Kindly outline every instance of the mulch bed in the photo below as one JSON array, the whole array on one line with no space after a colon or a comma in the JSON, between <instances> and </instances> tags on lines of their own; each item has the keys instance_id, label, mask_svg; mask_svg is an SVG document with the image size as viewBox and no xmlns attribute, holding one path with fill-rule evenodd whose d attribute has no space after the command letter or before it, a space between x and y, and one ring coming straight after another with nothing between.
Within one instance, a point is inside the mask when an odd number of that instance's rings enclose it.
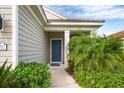
<instances>
[{"instance_id":1,"label":"mulch bed","mask_svg":"<svg viewBox=\"0 0 124 93\"><path fill-rule=\"evenodd\" d=\"M70 68L68 67L64 70L73 78L74 78L74 76Z\"/></svg>"}]
</instances>

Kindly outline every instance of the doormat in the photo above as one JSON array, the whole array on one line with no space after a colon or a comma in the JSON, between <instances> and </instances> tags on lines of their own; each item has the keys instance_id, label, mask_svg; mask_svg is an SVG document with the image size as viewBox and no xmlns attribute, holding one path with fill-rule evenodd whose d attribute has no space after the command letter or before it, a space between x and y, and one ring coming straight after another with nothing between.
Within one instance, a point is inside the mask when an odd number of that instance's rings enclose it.
<instances>
[{"instance_id":1,"label":"doormat","mask_svg":"<svg viewBox=\"0 0 124 93\"><path fill-rule=\"evenodd\" d=\"M60 66L60 63L51 63L50 66Z\"/></svg>"}]
</instances>

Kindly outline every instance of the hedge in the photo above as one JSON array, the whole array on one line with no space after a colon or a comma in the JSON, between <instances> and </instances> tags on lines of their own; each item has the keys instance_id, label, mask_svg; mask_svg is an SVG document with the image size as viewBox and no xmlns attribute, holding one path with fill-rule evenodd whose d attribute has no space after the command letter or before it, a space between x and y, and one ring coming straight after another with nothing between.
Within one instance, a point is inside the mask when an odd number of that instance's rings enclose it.
<instances>
[{"instance_id":1,"label":"hedge","mask_svg":"<svg viewBox=\"0 0 124 93\"><path fill-rule=\"evenodd\" d=\"M10 82L9 87L16 88L46 88L50 86L51 78L49 67L45 64L39 64L34 62L32 63L21 63L17 66L15 70L16 72L16 77Z\"/></svg>"},{"instance_id":2,"label":"hedge","mask_svg":"<svg viewBox=\"0 0 124 93\"><path fill-rule=\"evenodd\" d=\"M120 87L124 87L124 57L123 46L123 42L118 38L112 38L104 36L105 37L91 37L91 35L85 35L81 33L75 36L71 37L70 41L68 45L69 53L68 52L69 64L69 68L77 82L82 87L95 88L99 88Z\"/></svg>"},{"instance_id":3,"label":"hedge","mask_svg":"<svg viewBox=\"0 0 124 93\"><path fill-rule=\"evenodd\" d=\"M80 70L75 71L74 73L75 79L80 86L86 88L123 88L124 86L124 72L120 71L113 72L111 71L87 71L79 69Z\"/></svg>"}]
</instances>

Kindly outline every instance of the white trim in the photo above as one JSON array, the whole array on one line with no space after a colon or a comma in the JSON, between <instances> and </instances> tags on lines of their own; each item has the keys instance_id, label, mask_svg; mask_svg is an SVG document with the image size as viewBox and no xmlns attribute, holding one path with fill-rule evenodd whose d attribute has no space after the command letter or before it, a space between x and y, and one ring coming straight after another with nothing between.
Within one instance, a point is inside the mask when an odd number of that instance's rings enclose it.
<instances>
[{"instance_id":1,"label":"white trim","mask_svg":"<svg viewBox=\"0 0 124 93\"><path fill-rule=\"evenodd\" d=\"M37 5L38 8L45 21L47 24L47 21L48 23L47 18L43 10L43 7L42 9L40 5Z\"/></svg>"},{"instance_id":2,"label":"white trim","mask_svg":"<svg viewBox=\"0 0 124 93\"><path fill-rule=\"evenodd\" d=\"M96 26L103 25L105 23L103 22L51 22L46 24L49 26L50 25L66 25L79 26Z\"/></svg>"},{"instance_id":3,"label":"white trim","mask_svg":"<svg viewBox=\"0 0 124 93\"><path fill-rule=\"evenodd\" d=\"M68 63L68 56L67 56L69 52L69 50L67 48L68 42L69 44L70 36L70 31L64 31L64 59L65 67L69 66L68 65L67 61Z\"/></svg>"},{"instance_id":4,"label":"white trim","mask_svg":"<svg viewBox=\"0 0 124 93\"><path fill-rule=\"evenodd\" d=\"M13 64L12 67L15 68L18 63L18 6L14 5L12 7L12 60Z\"/></svg>"},{"instance_id":5,"label":"white trim","mask_svg":"<svg viewBox=\"0 0 124 93\"><path fill-rule=\"evenodd\" d=\"M64 30L71 30L69 31L74 32L77 31L75 32L80 31L89 31L96 30L100 27L85 27L81 26L79 27L75 26L71 27L67 26L47 26L49 27L45 27L44 30L47 32L64 32Z\"/></svg>"},{"instance_id":6,"label":"white trim","mask_svg":"<svg viewBox=\"0 0 124 93\"><path fill-rule=\"evenodd\" d=\"M62 63L63 61L63 38L50 38L50 63ZM61 62L52 62L52 40L61 40Z\"/></svg>"},{"instance_id":7,"label":"white trim","mask_svg":"<svg viewBox=\"0 0 124 93\"><path fill-rule=\"evenodd\" d=\"M58 17L62 19L66 19L66 18L54 12L43 6L42 6L44 10Z\"/></svg>"}]
</instances>

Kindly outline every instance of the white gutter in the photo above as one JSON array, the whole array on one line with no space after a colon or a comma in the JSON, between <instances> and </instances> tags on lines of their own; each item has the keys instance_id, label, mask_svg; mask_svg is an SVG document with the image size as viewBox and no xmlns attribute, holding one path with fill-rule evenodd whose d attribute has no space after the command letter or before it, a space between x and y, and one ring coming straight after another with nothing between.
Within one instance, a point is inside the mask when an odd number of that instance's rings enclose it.
<instances>
[{"instance_id":1,"label":"white gutter","mask_svg":"<svg viewBox=\"0 0 124 93\"><path fill-rule=\"evenodd\" d=\"M82 26L80 25L85 26L92 26L90 25L95 26L100 26L104 24L103 22L51 22L46 24L50 26L51 25L66 25L79 26L77 25Z\"/></svg>"}]
</instances>

